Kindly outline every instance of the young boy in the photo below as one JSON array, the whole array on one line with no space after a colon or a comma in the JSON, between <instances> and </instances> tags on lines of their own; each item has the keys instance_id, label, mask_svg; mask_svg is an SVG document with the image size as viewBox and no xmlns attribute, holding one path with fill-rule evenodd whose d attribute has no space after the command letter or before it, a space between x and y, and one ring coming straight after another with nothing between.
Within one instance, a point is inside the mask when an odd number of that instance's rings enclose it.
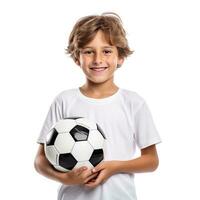
<instances>
[{"instance_id":1,"label":"young boy","mask_svg":"<svg viewBox=\"0 0 200 200\"><path fill-rule=\"evenodd\" d=\"M73 199L80 200L136 200L136 195L134 183L134 173L154 171L158 166L159 161L155 145L161 141L158 133L156 129L150 112L144 99L136 93L131 91L120 88L114 83L114 73L123 63L125 58L132 53L128 45L125 32L122 26L119 16L113 13L107 14L88 16L80 19L75 25L69 38L69 44L67 50L77 65L82 69L86 79L85 84L78 88L75 88L64 91L57 95L52 104L49 111L37 142L40 144L35 160L35 168L41 174L51 179L58 181L62 183L58 193L58 200L69 200ZM44 151L44 144L46 135L53 124L61 119L74 116L85 117L99 124L104 131L107 139L105 144L104 161L92 169L85 167L78 168L66 173L58 172L50 165L45 156ZM136 150L137 145L141 151L141 156L137 158L133 159L134 154Z\"/></svg>"}]
</instances>

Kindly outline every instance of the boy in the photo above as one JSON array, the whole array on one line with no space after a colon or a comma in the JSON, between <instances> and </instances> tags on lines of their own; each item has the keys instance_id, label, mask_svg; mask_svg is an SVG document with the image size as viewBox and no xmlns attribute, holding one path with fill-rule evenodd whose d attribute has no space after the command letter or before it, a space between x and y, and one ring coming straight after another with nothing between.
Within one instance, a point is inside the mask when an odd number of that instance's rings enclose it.
<instances>
[{"instance_id":1,"label":"boy","mask_svg":"<svg viewBox=\"0 0 200 200\"><path fill-rule=\"evenodd\" d=\"M122 26L119 16L113 13L101 14L103 15L87 16L80 19L75 25L69 38L69 44L67 50L77 65L82 69L86 79L85 84L79 88L70 89L62 92L55 98L51 106L38 139L39 147L35 160L35 168L41 174L51 179L61 182L62 184L58 193L58 200L69 200L73 199L80 200L135 200L136 196L134 182L134 173L154 171L158 165L158 157L155 145L161 141L158 133L154 125L151 114L144 99L136 93L118 87L114 82L114 73L123 63L125 58L132 53L128 45L125 32ZM60 119L75 116L85 117L94 121L101 126L105 133L107 139L105 144L104 161L92 169L85 167L78 168L66 173L62 173L55 170L49 163L45 157L44 148L45 137L49 129L54 123ZM133 157L137 145L141 151L141 156L135 159Z\"/></svg>"}]
</instances>

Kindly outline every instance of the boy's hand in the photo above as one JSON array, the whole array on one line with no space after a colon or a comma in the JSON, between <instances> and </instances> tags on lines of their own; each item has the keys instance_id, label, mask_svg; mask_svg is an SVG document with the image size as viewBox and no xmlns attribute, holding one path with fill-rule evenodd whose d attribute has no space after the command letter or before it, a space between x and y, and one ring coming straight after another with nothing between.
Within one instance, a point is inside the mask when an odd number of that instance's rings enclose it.
<instances>
[{"instance_id":1,"label":"boy's hand","mask_svg":"<svg viewBox=\"0 0 200 200\"><path fill-rule=\"evenodd\" d=\"M85 186L89 188L94 188L103 183L111 176L116 173L117 173L117 167L118 161L103 161L94 168L92 170L93 174L97 174L98 172L98 174L97 178L89 179L91 180L86 183L85 182Z\"/></svg>"},{"instance_id":2,"label":"boy's hand","mask_svg":"<svg viewBox=\"0 0 200 200\"><path fill-rule=\"evenodd\" d=\"M88 167L82 166L84 167L77 168L70 171L62 174L62 183L68 185L81 185L86 183L97 176L97 173L93 173L92 170L87 168Z\"/></svg>"}]
</instances>

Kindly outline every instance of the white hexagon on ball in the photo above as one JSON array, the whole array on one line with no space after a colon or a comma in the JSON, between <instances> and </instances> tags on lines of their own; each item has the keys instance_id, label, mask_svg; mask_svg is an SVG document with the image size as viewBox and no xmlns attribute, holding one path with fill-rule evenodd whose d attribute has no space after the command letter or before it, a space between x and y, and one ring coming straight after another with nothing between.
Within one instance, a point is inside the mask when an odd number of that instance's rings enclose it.
<instances>
[{"instance_id":1,"label":"white hexagon on ball","mask_svg":"<svg viewBox=\"0 0 200 200\"><path fill-rule=\"evenodd\" d=\"M79 161L75 166L74 168L78 168L84 166L88 167L89 168L94 168L94 166L88 161Z\"/></svg>"},{"instance_id":2,"label":"white hexagon on ball","mask_svg":"<svg viewBox=\"0 0 200 200\"><path fill-rule=\"evenodd\" d=\"M89 133L88 141L92 146L94 149L99 149L103 148L104 144L104 139L101 133L97 130L91 130Z\"/></svg>"},{"instance_id":3,"label":"white hexagon on ball","mask_svg":"<svg viewBox=\"0 0 200 200\"><path fill-rule=\"evenodd\" d=\"M93 152L93 149L91 145L86 141L81 141L83 142L76 142L71 153L75 158L78 161L85 161L89 160L89 159L91 156Z\"/></svg>"},{"instance_id":4,"label":"white hexagon on ball","mask_svg":"<svg viewBox=\"0 0 200 200\"><path fill-rule=\"evenodd\" d=\"M58 135L55 141L55 144L54 144L56 148L60 154L65 153L70 153L75 143L74 139L72 137L69 133L61 133L63 134L58 134Z\"/></svg>"}]
</instances>

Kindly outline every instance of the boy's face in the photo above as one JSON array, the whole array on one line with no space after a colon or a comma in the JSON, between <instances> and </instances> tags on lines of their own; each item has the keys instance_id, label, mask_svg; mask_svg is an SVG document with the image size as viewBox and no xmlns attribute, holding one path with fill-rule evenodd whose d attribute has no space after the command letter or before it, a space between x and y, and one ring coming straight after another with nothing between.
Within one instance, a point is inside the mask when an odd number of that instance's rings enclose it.
<instances>
[{"instance_id":1,"label":"boy's face","mask_svg":"<svg viewBox=\"0 0 200 200\"><path fill-rule=\"evenodd\" d=\"M116 46L111 46L106 40L104 36L104 34L101 30L99 31L98 31L93 40L86 45L80 50L80 54L79 61L77 63L82 69L87 79L94 83L102 83L109 80L113 81L113 76L118 64L120 65L123 63L123 59L118 58L118 52Z\"/></svg>"}]
</instances>

